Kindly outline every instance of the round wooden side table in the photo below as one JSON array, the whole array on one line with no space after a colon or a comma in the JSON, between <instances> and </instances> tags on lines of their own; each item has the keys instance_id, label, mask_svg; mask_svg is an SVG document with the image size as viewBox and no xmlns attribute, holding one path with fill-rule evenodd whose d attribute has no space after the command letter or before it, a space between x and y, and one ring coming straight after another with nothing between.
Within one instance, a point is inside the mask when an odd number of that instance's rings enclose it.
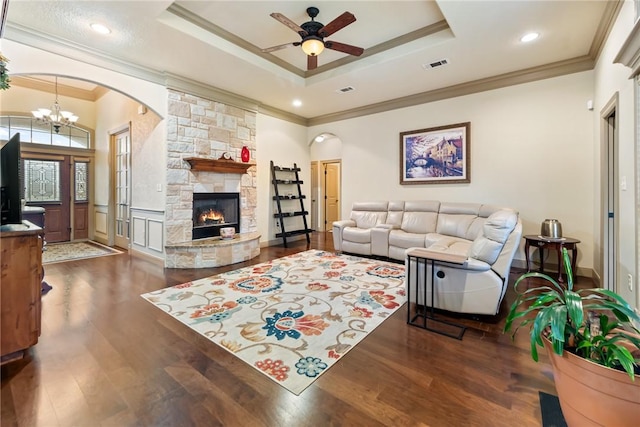
<instances>
[{"instance_id":1,"label":"round wooden side table","mask_svg":"<svg viewBox=\"0 0 640 427\"><path fill-rule=\"evenodd\" d=\"M562 248L565 247L571 251L571 267L574 275L575 273L577 254L577 245L581 241L572 237L555 238L551 238L535 235L525 235L525 253L527 268L527 272L531 271L529 251L531 246L539 248L540 272L544 274L544 249L548 250L552 249L557 251L558 269L558 281L563 282L562 274L563 270L562 257Z\"/></svg>"}]
</instances>

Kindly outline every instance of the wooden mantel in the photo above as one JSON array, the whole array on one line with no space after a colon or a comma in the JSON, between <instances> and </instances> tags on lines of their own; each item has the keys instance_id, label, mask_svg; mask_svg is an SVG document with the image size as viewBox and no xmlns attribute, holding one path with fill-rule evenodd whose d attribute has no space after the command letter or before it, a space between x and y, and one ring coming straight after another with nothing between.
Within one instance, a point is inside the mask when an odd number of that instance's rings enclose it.
<instances>
[{"instance_id":1,"label":"wooden mantel","mask_svg":"<svg viewBox=\"0 0 640 427\"><path fill-rule=\"evenodd\" d=\"M247 172L248 168L255 166L255 163L243 163L232 160L201 158L189 157L191 158L184 158L190 165L191 169L197 171L205 171L223 173L228 173L243 174Z\"/></svg>"}]
</instances>

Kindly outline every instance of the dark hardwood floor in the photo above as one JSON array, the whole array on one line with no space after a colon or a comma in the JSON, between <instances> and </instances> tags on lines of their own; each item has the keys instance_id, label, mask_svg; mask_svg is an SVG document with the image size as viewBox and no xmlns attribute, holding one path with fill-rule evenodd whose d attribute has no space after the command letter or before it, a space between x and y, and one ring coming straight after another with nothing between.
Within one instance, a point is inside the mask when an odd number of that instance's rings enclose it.
<instances>
[{"instance_id":1,"label":"dark hardwood floor","mask_svg":"<svg viewBox=\"0 0 640 427\"><path fill-rule=\"evenodd\" d=\"M501 332L505 313L514 296L510 287L499 315L479 319L455 317L469 327L462 342L407 325L405 305L297 397L223 349L215 345L145 301L140 294L308 249L305 240L288 249L280 247L263 248L259 257L246 263L214 269L170 270L147 260L125 254L47 265L46 280L53 288L42 300L42 335L26 359L2 366L1 426L406 426L541 426L538 391L556 394L546 354L538 364L530 359L526 332L513 341ZM332 250L331 234L314 233L311 248ZM580 278L581 284L591 286L590 279ZM510 283L521 273L513 271Z\"/></svg>"}]
</instances>

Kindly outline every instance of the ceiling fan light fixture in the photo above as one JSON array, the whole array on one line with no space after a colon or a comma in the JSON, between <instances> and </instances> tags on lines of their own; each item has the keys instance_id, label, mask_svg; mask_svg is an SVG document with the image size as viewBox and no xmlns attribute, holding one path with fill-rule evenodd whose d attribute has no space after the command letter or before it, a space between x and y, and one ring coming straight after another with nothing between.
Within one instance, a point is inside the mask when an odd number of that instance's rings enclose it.
<instances>
[{"instance_id":1,"label":"ceiling fan light fixture","mask_svg":"<svg viewBox=\"0 0 640 427\"><path fill-rule=\"evenodd\" d=\"M308 36L302 43L302 50L309 56L318 56L324 49L324 43L320 37L314 36Z\"/></svg>"}]
</instances>

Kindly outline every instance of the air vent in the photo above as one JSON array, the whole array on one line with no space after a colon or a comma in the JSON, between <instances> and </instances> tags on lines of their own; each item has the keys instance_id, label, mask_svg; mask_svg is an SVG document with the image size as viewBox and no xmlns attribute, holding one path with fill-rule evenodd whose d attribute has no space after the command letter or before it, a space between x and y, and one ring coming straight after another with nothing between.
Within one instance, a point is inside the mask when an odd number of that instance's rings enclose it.
<instances>
[{"instance_id":1,"label":"air vent","mask_svg":"<svg viewBox=\"0 0 640 427\"><path fill-rule=\"evenodd\" d=\"M450 64L448 59L442 59L437 61L436 61L426 64L424 64L422 65L424 69L431 69L446 65Z\"/></svg>"},{"instance_id":2,"label":"air vent","mask_svg":"<svg viewBox=\"0 0 640 427\"><path fill-rule=\"evenodd\" d=\"M356 90L355 89L355 88L351 86L348 86L341 88L336 91L336 92L341 93L345 93Z\"/></svg>"}]
</instances>

